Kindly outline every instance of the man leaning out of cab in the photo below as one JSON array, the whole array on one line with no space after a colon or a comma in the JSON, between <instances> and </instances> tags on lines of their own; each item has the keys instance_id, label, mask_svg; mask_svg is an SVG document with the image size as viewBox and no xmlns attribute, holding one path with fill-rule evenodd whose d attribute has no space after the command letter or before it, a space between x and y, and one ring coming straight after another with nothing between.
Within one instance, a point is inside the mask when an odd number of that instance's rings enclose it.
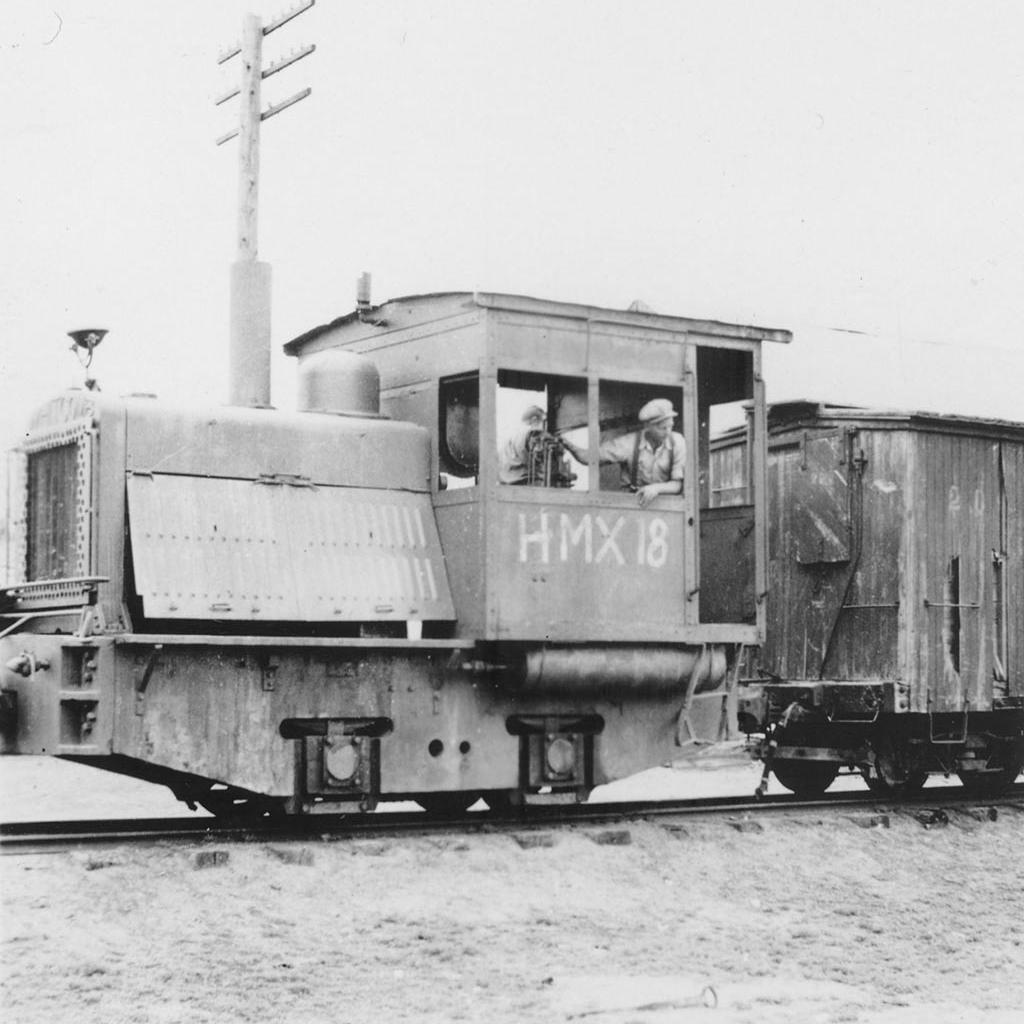
<instances>
[{"instance_id":1,"label":"man leaning out of cab","mask_svg":"<svg viewBox=\"0 0 1024 1024\"><path fill-rule=\"evenodd\" d=\"M620 468L620 482L622 489L636 493L641 507L645 507L658 496L664 494L682 494L686 449L684 436L672 429L677 413L668 399L659 398L647 402L638 413L639 429L602 443L599 448L599 460L601 464L618 464ZM563 439L565 446L579 462L586 464L587 451Z\"/></svg>"}]
</instances>

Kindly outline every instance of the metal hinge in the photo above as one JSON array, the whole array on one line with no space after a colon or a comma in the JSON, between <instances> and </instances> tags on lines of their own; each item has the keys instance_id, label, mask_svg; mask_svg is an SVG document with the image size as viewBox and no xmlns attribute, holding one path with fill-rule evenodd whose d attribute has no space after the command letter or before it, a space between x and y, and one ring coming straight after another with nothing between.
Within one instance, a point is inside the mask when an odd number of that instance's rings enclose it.
<instances>
[{"instance_id":1,"label":"metal hinge","mask_svg":"<svg viewBox=\"0 0 1024 1024\"><path fill-rule=\"evenodd\" d=\"M253 483L274 486L285 486L314 488L316 487L311 478L298 474L272 473L274 474L261 474Z\"/></svg>"},{"instance_id":2,"label":"metal hinge","mask_svg":"<svg viewBox=\"0 0 1024 1024\"><path fill-rule=\"evenodd\" d=\"M144 712L146 691L154 671L157 666L159 657L163 649L163 644L155 644L149 654L142 672L135 685L135 714L141 716Z\"/></svg>"}]
</instances>

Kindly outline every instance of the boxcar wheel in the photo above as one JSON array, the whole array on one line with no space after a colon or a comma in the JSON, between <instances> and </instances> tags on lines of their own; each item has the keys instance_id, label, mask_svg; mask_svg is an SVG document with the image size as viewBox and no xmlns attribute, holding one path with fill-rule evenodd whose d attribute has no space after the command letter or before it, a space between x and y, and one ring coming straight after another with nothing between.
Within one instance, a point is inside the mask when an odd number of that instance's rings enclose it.
<instances>
[{"instance_id":1,"label":"boxcar wheel","mask_svg":"<svg viewBox=\"0 0 1024 1024\"><path fill-rule=\"evenodd\" d=\"M924 786L929 774L926 768L921 767L920 760L908 744L894 740L886 736L874 742L875 761L875 770L872 778L866 769L862 769L862 775L870 791L877 796L888 797L906 797L918 791Z\"/></svg>"},{"instance_id":2,"label":"boxcar wheel","mask_svg":"<svg viewBox=\"0 0 1024 1024\"><path fill-rule=\"evenodd\" d=\"M825 792L837 776L839 766L833 763L808 760L791 760L784 759L772 761L772 770L780 784L798 796L805 797L819 796Z\"/></svg>"},{"instance_id":3,"label":"boxcar wheel","mask_svg":"<svg viewBox=\"0 0 1024 1024\"><path fill-rule=\"evenodd\" d=\"M1013 784L1024 765L1018 763L994 771L978 772L969 772L957 773L966 792L972 796L985 797L995 797L1000 795Z\"/></svg>"},{"instance_id":4,"label":"boxcar wheel","mask_svg":"<svg viewBox=\"0 0 1024 1024\"><path fill-rule=\"evenodd\" d=\"M455 816L466 812L480 797L480 793L475 791L458 791L456 792L443 792L417 795L415 800L427 813L440 816Z\"/></svg>"},{"instance_id":5,"label":"boxcar wheel","mask_svg":"<svg viewBox=\"0 0 1024 1024\"><path fill-rule=\"evenodd\" d=\"M928 777L927 771L916 773L898 781L892 782L881 776L869 778L866 770L862 770L862 775L870 791L877 796L898 798L908 796L919 791L924 785Z\"/></svg>"}]
</instances>

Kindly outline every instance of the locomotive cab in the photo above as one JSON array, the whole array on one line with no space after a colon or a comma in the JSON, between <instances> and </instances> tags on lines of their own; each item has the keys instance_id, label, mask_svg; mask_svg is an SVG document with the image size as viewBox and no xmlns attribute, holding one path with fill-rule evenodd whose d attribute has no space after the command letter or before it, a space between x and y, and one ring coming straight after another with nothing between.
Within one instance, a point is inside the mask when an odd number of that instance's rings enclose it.
<instances>
[{"instance_id":1,"label":"locomotive cab","mask_svg":"<svg viewBox=\"0 0 1024 1024\"><path fill-rule=\"evenodd\" d=\"M538 738L523 741L522 762L546 761L544 737L568 736L582 763L596 766L575 782L578 789L664 761L692 742L712 742L733 734L737 652L763 639L765 582L762 341L788 341L788 332L491 294L457 293L399 299L340 318L289 342L285 350L302 361L336 347L372 358L381 375L381 407L392 417L420 424L435 434L433 498L455 609L455 637L475 644L471 669L497 691L508 731ZM663 494L641 506L622 461L608 462L609 450L627 450L640 430L639 411L657 399L675 411L670 454L684 464L681 493ZM750 455L741 493L729 507L717 507L709 480L710 437L731 419L740 422ZM528 440L522 478L510 482L501 461L531 409L545 422ZM602 723L626 704L632 720L627 737L611 739ZM543 785L545 774L532 772L520 780L526 790Z\"/></svg>"},{"instance_id":2,"label":"locomotive cab","mask_svg":"<svg viewBox=\"0 0 1024 1024\"><path fill-rule=\"evenodd\" d=\"M496 295L456 294L399 299L310 331L284 347L301 361L326 348L342 347L368 355L379 368L382 409L395 418L419 423L435 433L434 502L456 605L457 635L491 642L582 643L672 643L757 642L763 637L764 410L759 347L763 340L788 340L786 332ZM609 441L638 432L638 411L652 399L665 399L677 413L672 434L682 436L683 493L660 496L644 508L623 484L623 467L601 461ZM737 500L719 508L709 478L710 436L732 417L740 422L752 456ZM500 453L530 407L540 407L546 416L547 466L520 487L501 482Z\"/></svg>"}]
</instances>

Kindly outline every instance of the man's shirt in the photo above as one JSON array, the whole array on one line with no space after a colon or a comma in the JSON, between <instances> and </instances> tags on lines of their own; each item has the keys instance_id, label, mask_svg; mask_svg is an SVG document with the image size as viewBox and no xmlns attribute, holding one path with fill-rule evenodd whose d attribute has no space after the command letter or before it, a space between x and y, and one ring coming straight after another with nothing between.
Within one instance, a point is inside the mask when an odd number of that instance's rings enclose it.
<instances>
[{"instance_id":1,"label":"man's shirt","mask_svg":"<svg viewBox=\"0 0 1024 1024\"><path fill-rule=\"evenodd\" d=\"M598 451L601 463L618 463L620 467L620 482L624 490L632 486L641 487L651 483L659 483L671 480L684 480L686 445L683 435L672 431L655 450L642 430L622 435L601 445ZM632 480L634 458L636 462L636 480Z\"/></svg>"},{"instance_id":2,"label":"man's shirt","mask_svg":"<svg viewBox=\"0 0 1024 1024\"><path fill-rule=\"evenodd\" d=\"M531 433L538 432L535 427L526 426L519 430L500 447L498 458L498 481L503 484L517 484L526 483L528 476L527 460L528 452L528 443Z\"/></svg>"}]
</instances>

